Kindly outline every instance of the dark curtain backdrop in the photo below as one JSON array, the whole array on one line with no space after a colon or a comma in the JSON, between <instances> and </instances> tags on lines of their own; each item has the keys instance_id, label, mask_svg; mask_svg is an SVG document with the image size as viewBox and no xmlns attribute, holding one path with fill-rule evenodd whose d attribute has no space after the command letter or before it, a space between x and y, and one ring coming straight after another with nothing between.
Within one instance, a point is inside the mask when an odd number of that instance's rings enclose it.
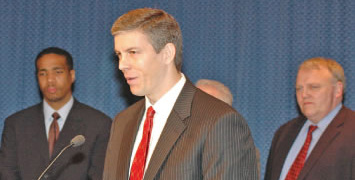
<instances>
[{"instance_id":1,"label":"dark curtain backdrop","mask_svg":"<svg viewBox=\"0 0 355 180\"><path fill-rule=\"evenodd\" d=\"M184 54L183 71L194 83L200 78L208 78L218 80L228 85L234 94L235 101L233 106L248 120L256 145L261 151L262 175L264 171L267 156L273 134L278 127L298 114L294 93L294 85L297 67L303 60L316 56L324 56L336 59L344 67L347 78L347 86L344 104L355 110L355 1L351 0L250 0L222 0L218 1L208 0L143 0L89 0L85 1L69 0L62 1L52 0L32 0L28 1L0 0L0 58L1 62L0 97L0 132L2 131L5 118L15 112L41 101L36 81L34 59L38 52L49 46L59 46L71 52L75 61L76 79L74 95L79 100L101 110L112 117L137 99L127 92L127 87L118 71L113 51L113 39L110 34L110 27L117 17L129 10L144 7L162 8L175 17L182 28L184 44Z\"/></svg>"}]
</instances>

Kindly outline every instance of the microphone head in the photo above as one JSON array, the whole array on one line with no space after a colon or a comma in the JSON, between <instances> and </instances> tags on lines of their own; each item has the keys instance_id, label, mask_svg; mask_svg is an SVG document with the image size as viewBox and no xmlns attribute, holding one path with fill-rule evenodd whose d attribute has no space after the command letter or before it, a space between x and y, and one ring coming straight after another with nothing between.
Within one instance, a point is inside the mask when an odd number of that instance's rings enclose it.
<instances>
[{"instance_id":1,"label":"microphone head","mask_svg":"<svg viewBox=\"0 0 355 180\"><path fill-rule=\"evenodd\" d=\"M78 135L76 136L72 139L70 143L73 147L77 147L83 145L85 142L85 137L82 135Z\"/></svg>"}]
</instances>

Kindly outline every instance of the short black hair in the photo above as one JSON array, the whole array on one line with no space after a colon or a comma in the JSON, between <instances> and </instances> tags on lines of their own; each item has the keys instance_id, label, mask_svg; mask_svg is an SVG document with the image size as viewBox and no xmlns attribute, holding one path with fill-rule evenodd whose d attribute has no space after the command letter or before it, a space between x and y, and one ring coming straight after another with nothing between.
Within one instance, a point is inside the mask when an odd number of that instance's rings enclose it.
<instances>
[{"instance_id":1,"label":"short black hair","mask_svg":"<svg viewBox=\"0 0 355 180\"><path fill-rule=\"evenodd\" d=\"M73 70L73 60L71 54L65 50L57 47L49 47L47 48L42 50L37 56L35 61L36 69L37 71L37 63L39 59L43 56L47 54L54 54L61 55L65 56L66 62L68 66L69 70Z\"/></svg>"}]
</instances>

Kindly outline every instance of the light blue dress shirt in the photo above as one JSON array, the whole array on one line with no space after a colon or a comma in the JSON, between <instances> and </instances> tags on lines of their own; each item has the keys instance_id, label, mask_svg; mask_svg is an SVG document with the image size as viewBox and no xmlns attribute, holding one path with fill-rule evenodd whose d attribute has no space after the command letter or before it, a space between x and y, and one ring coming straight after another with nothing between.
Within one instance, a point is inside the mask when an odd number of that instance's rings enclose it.
<instances>
[{"instance_id":1,"label":"light blue dress shirt","mask_svg":"<svg viewBox=\"0 0 355 180\"><path fill-rule=\"evenodd\" d=\"M288 154L282 169L280 177L280 180L284 180L286 177L289 170L297 156L303 145L306 139L308 131L309 126L312 125L316 125L318 128L312 132L312 140L307 153L306 160L310 154L325 130L340 110L342 106L342 103L340 103L325 117L317 124L312 123L311 121L307 119L307 120L300 131Z\"/></svg>"},{"instance_id":2,"label":"light blue dress shirt","mask_svg":"<svg viewBox=\"0 0 355 180\"><path fill-rule=\"evenodd\" d=\"M45 125L47 138L48 138L49 129L51 124L53 120L52 114L55 112L59 113L60 117L57 121L58 122L59 130L60 131L61 131L66 121L68 115L73 105L74 101L73 97L71 97L71 98L63 107L56 111L44 100L43 101L43 108L45 121Z\"/></svg>"}]
</instances>

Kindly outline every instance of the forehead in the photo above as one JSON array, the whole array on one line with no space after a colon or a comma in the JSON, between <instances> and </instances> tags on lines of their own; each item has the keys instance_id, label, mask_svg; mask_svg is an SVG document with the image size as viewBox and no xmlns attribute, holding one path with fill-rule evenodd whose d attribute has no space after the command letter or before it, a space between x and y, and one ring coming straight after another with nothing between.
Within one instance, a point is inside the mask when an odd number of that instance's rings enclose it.
<instances>
[{"instance_id":1,"label":"forehead","mask_svg":"<svg viewBox=\"0 0 355 180\"><path fill-rule=\"evenodd\" d=\"M296 83L298 84L303 83L322 82L328 82L331 80L332 76L331 72L326 68L321 66L322 67L316 68L302 68L298 71Z\"/></svg>"},{"instance_id":2,"label":"forehead","mask_svg":"<svg viewBox=\"0 0 355 180\"><path fill-rule=\"evenodd\" d=\"M37 67L41 67L54 66L67 66L66 59L66 57L62 55L54 54L46 54L44 55L38 59L37 63Z\"/></svg>"},{"instance_id":3,"label":"forehead","mask_svg":"<svg viewBox=\"0 0 355 180\"><path fill-rule=\"evenodd\" d=\"M125 48L138 47L146 45L151 45L151 44L147 35L145 34L140 30L133 30L129 31L122 31L117 33L114 37L115 50L120 50Z\"/></svg>"}]
</instances>

